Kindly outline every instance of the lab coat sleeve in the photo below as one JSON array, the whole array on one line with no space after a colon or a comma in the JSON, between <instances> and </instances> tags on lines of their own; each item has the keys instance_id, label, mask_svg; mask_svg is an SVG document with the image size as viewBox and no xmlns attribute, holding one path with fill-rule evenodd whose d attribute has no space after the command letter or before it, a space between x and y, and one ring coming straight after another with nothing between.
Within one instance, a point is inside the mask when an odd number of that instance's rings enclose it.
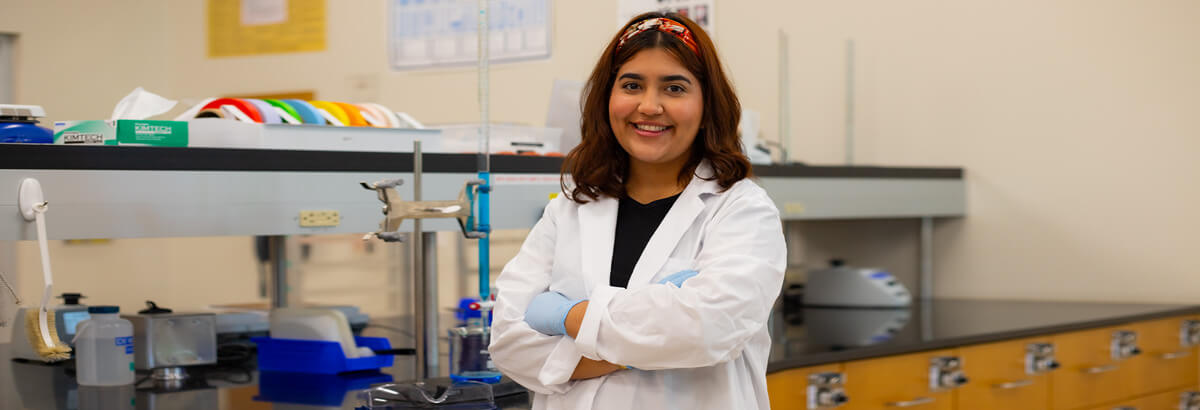
<instances>
[{"instance_id":1,"label":"lab coat sleeve","mask_svg":"<svg viewBox=\"0 0 1200 410\"><path fill-rule=\"evenodd\" d=\"M729 199L707 227L696 265L699 275L687 280L682 287L654 284L634 290L612 287L598 287L593 289L588 307L576 338L576 345L584 356L647 370L705 367L736 359L754 334L763 330L771 309L781 289L786 261L786 250L778 211L760 188Z\"/></svg>"},{"instance_id":2,"label":"lab coat sleeve","mask_svg":"<svg viewBox=\"0 0 1200 410\"><path fill-rule=\"evenodd\" d=\"M544 394L559 394L567 392L573 383L570 378L581 357L572 339L564 336L547 336L531 328L524 320L524 313L530 301L537 295L547 290L551 281L556 230L552 203L531 231L516 257L507 264L495 283L497 289L493 315L493 324L489 349L494 364L503 373L532 391Z\"/></svg>"}]
</instances>

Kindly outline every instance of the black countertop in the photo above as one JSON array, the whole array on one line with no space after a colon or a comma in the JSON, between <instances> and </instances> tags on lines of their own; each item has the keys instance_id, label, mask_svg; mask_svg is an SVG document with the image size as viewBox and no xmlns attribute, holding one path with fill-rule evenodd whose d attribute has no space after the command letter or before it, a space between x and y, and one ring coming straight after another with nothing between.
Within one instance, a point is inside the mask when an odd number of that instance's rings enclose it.
<instances>
[{"instance_id":1,"label":"black countertop","mask_svg":"<svg viewBox=\"0 0 1200 410\"><path fill-rule=\"evenodd\" d=\"M127 146L79 146L32 144L0 144L0 161L4 169L114 170L219 171L370 172L412 172L413 164L411 153L336 151L247 149L241 148L183 148ZM765 177L963 179L962 168L943 167L817 166L802 164L754 165L755 174ZM562 157L510 155L492 155L491 172L496 173L559 173L562 163ZM478 158L475 154L424 153L423 172L443 173L476 172Z\"/></svg>"},{"instance_id":2,"label":"black countertop","mask_svg":"<svg viewBox=\"0 0 1200 410\"><path fill-rule=\"evenodd\" d=\"M800 307L781 302L771 317L770 327L773 343L767 373L794 368L887 356L1115 325L1166 317L1200 313L1199 305L979 300L935 300L925 303L918 302L909 308L895 309L864 309Z\"/></svg>"}]
</instances>

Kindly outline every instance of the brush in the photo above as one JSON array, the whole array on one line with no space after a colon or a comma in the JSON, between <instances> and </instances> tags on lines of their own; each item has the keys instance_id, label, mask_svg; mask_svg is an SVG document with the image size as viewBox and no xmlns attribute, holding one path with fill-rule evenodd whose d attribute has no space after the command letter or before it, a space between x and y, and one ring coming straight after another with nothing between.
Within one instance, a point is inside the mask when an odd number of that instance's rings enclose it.
<instances>
[{"instance_id":1,"label":"brush","mask_svg":"<svg viewBox=\"0 0 1200 410\"><path fill-rule=\"evenodd\" d=\"M65 345L58 336L53 312L47 309L47 305L52 297L52 287L53 283L46 237L44 214L48 208L48 203L44 201L34 205L35 221L37 226L39 247L41 258L44 281L44 289L39 308L36 312L27 311L25 321L26 331L30 338L31 345L36 354L46 362L55 362L70 359L71 348Z\"/></svg>"},{"instance_id":2,"label":"brush","mask_svg":"<svg viewBox=\"0 0 1200 410\"><path fill-rule=\"evenodd\" d=\"M27 311L24 318L25 332L34 353L44 362L55 362L69 359L71 349L60 340L56 328L53 312L46 308L52 296L53 283L50 264L44 215L48 209L48 203L44 199L40 184L36 179L28 178L21 182L18 198L19 209L24 218L35 222L43 272L44 286L42 298L37 312Z\"/></svg>"}]
</instances>

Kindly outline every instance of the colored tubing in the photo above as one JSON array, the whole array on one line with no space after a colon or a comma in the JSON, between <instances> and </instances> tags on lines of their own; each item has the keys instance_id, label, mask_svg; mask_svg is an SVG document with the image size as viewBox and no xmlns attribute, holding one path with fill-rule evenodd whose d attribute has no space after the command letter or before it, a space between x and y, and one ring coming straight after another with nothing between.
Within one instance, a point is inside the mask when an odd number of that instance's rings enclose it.
<instances>
[{"instance_id":1,"label":"colored tubing","mask_svg":"<svg viewBox=\"0 0 1200 410\"><path fill-rule=\"evenodd\" d=\"M350 121L348 115L342 108L337 105L327 101L310 101L310 104L319 109L322 109L326 111L338 120L344 125L350 125Z\"/></svg>"},{"instance_id":2,"label":"colored tubing","mask_svg":"<svg viewBox=\"0 0 1200 410\"><path fill-rule=\"evenodd\" d=\"M270 124L277 124L282 123L281 118L271 105L262 100L254 99L245 99L255 106L259 111L263 118L263 123Z\"/></svg>"},{"instance_id":3,"label":"colored tubing","mask_svg":"<svg viewBox=\"0 0 1200 410\"><path fill-rule=\"evenodd\" d=\"M374 110L371 112L378 112L380 119L386 123L389 128L401 128L401 123L393 111L380 104L374 103L363 103L358 105Z\"/></svg>"},{"instance_id":4,"label":"colored tubing","mask_svg":"<svg viewBox=\"0 0 1200 410\"><path fill-rule=\"evenodd\" d=\"M354 126L370 126L362 116L358 107L352 104L340 102L333 102L331 103L343 109L347 116L349 121L345 125Z\"/></svg>"},{"instance_id":5,"label":"colored tubing","mask_svg":"<svg viewBox=\"0 0 1200 410\"><path fill-rule=\"evenodd\" d=\"M218 109L214 109L210 108L199 111L194 118L219 118L223 119L226 118L224 111Z\"/></svg>"},{"instance_id":6,"label":"colored tubing","mask_svg":"<svg viewBox=\"0 0 1200 410\"><path fill-rule=\"evenodd\" d=\"M254 105L242 99L228 98L220 98L210 102L203 107L202 110L212 108L219 110L222 105L232 105L240 110L254 121L258 123L264 122L263 116Z\"/></svg>"},{"instance_id":7,"label":"colored tubing","mask_svg":"<svg viewBox=\"0 0 1200 410\"><path fill-rule=\"evenodd\" d=\"M303 123L303 119L297 111L289 105L281 101L272 99L264 99L263 101L269 104L274 107L276 107L283 111L298 121Z\"/></svg>"},{"instance_id":8,"label":"colored tubing","mask_svg":"<svg viewBox=\"0 0 1200 410\"><path fill-rule=\"evenodd\" d=\"M311 124L322 125L326 123L326 122L319 114L314 106L302 100L292 99L286 99L281 101L294 109L294 111L298 113L298 118L305 124Z\"/></svg>"},{"instance_id":9,"label":"colored tubing","mask_svg":"<svg viewBox=\"0 0 1200 410\"><path fill-rule=\"evenodd\" d=\"M479 186L479 213L478 230L484 234L479 240L478 248L479 252L479 287L481 300L489 300L490 288L489 267L490 269L490 206L489 202L490 182L490 172L484 171L478 173L478 177L485 182Z\"/></svg>"},{"instance_id":10,"label":"colored tubing","mask_svg":"<svg viewBox=\"0 0 1200 410\"><path fill-rule=\"evenodd\" d=\"M356 104L361 110L365 120L368 114L376 120L379 124L371 124L373 127L386 128L392 128L394 127L385 115L375 107L365 104Z\"/></svg>"}]
</instances>

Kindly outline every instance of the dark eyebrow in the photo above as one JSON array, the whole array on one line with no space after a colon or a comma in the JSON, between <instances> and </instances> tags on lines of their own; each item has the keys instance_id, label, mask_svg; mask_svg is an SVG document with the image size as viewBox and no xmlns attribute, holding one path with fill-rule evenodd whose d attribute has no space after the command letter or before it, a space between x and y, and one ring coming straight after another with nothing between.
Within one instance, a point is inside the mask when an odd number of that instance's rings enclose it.
<instances>
[{"instance_id":1,"label":"dark eyebrow","mask_svg":"<svg viewBox=\"0 0 1200 410\"><path fill-rule=\"evenodd\" d=\"M660 81L666 83L664 82L680 81L688 83L689 85L693 83L689 79L682 75L670 75L668 76L660 77Z\"/></svg>"},{"instance_id":2,"label":"dark eyebrow","mask_svg":"<svg viewBox=\"0 0 1200 410\"><path fill-rule=\"evenodd\" d=\"M660 77L660 81L666 83L666 82L679 81L684 82L690 85L692 83L686 76L677 74L675 75L671 75ZM642 75L635 73L624 73L618 77L618 81L619 80L627 78L640 81L645 79Z\"/></svg>"}]
</instances>

